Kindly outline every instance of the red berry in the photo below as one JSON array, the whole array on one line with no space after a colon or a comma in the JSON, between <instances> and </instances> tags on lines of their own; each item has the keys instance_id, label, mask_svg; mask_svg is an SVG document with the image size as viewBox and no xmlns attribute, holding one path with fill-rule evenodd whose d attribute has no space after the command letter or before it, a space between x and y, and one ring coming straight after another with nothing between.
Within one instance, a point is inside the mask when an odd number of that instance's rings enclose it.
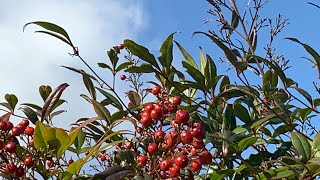
<instances>
[{"instance_id":1,"label":"red berry","mask_svg":"<svg viewBox=\"0 0 320 180\"><path fill-rule=\"evenodd\" d=\"M142 155L138 155L140 156L137 156L137 161L139 165L143 167L144 166L146 165L147 160L146 156Z\"/></svg>"},{"instance_id":2,"label":"red berry","mask_svg":"<svg viewBox=\"0 0 320 180\"><path fill-rule=\"evenodd\" d=\"M15 127L20 128L22 134L23 131L24 133L24 131L26 127L27 126L25 126L21 123L20 123Z\"/></svg>"},{"instance_id":3,"label":"red berry","mask_svg":"<svg viewBox=\"0 0 320 180\"><path fill-rule=\"evenodd\" d=\"M20 167L17 168L15 174L17 177L21 177L24 176L25 172L24 173L24 168L20 166Z\"/></svg>"},{"instance_id":4,"label":"red berry","mask_svg":"<svg viewBox=\"0 0 320 180\"><path fill-rule=\"evenodd\" d=\"M202 128L200 127L197 127L193 128L191 132L192 136L196 138L203 139L205 136L205 134Z\"/></svg>"},{"instance_id":5,"label":"red berry","mask_svg":"<svg viewBox=\"0 0 320 180\"><path fill-rule=\"evenodd\" d=\"M170 160L163 160L160 164L160 168L162 171L166 171L170 169L169 168L173 165L172 164Z\"/></svg>"},{"instance_id":6,"label":"red berry","mask_svg":"<svg viewBox=\"0 0 320 180\"><path fill-rule=\"evenodd\" d=\"M18 127L13 127L11 131L11 134L14 136L19 136L21 133L21 129Z\"/></svg>"},{"instance_id":7,"label":"red berry","mask_svg":"<svg viewBox=\"0 0 320 180\"><path fill-rule=\"evenodd\" d=\"M132 145L132 143L130 142L128 142L124 144L124 148L127 149L131 149Z\"/></svg>"},{"instance_id":8,"label":"red berry","mask_svg":"<svg viewBox=\"0 0 320 180\"><path fill-rule=\"evenodd\" d=\"M32 156L27 156L24 160L24 165L28 168L32 167L33 163L33 159Z\"/></svg>"},{"instance_id":9,"label":"red berry","mask_svg":"<svg viewBox=\"0 0 320 180\"><path fill-rule=\"evenodd\" d=\"M132 107L133 105L132 101L131 103L130 101L127 106L128 106L128 108Z\"/></svg>"},{"instance_id":10,"label":"red berry","mask_svg":"<svg viewBox=\"0 0 320 180\"><path fill-rule=\"evenodd\" d=\"M125 44L120 44L117 46L121 51L122 48L123 50L125 46L123 45Z\"/></svg>"},{"instance_id":11,"label":"red berry","mask_svg":"<svg viewBox=\"0 0 320 180\"><path fill-rule=\"evenodd\" d=\"M74 161L75 160L71 159L68 161L68 164L72 164Z\"/></svg>"},{"instance_id":12,"label":"red berry","mask_svg":"<svg viewBox=\"0 0 320 180\"><path fill-rule=\"evenodd\" d=\"M193 138L190 131L188 130L185 131L180 134L180 138L183 143L188 144L192 142Z\"/></svg>"},{"instance_id":13,"label":"red berry","mask_svg":"<svg viewBox=\"0 0 320 180\"><path fill-rule=\"evenodd\" d=\"M15 172L17 170L17 166L15 164L11 163L10 163L6 165L6 171L11 174Z\"/></svg>"},{"instance_id":14,"label":"red berry","mask_svg":"<svg viewBox=\"0 0 320 180\"><path fill-rule=\"evenodd\" d=\"M144 109L144 112L150 113L151 111L152 109L153 111L154 105L151 103L149 103L149 105L148 103Z\"/></svg>"},{"instance_id":15,"label":"red berry","mask_svg":"<svg viewBox=\"0 0 320 180\"><path fill-rule=\"evenodd\" d=\"M137 126L136 131L137 133L141 133L142 132L142 128L138 127Z\"/></svg>"},{"instance_id":16,"label":"red berry","mask_svg":"<svg viewBox=\"0 0 320 180\"><path fill-rule=\"evenodd\" d=\"M5 146L5 150L10 153L14 153L16 150L16 143L12 142L8 142Z\"/></svg>"},{"instance_id":17,"label":"red berry","mask_svg":"<svg viewBox=\"0 0 320 180\"><path fill-rule=\"evenodd\" d=\"M193 156L197 156L198 154L197 149L193 147L190 151L190 154Z\"/></svg>"},{"instance_id":18,"label":"red berry","mask_svg":"<svg viewBox=\"0 0 320 180\"><path fill-rule=\"evenodd\" d=\"M34 128L29 126L27 127L26 128L24 132L26 135L31 136L34 134Z\"/></svg>"},{"instance_id":19,"label":"red berry","mask_svg":"<svg viewBox=\"0 0 320 180\"><path fill-rule=\"evenodd\" d=\"M174 159L174 161L176 165L177 166L181 168L183 168L187 166L188 164L188 157L185 155L180 155Z\"/></svg>"},{"instance_id":20,"label":"red berry","mask_svg":"<svg viewBox=\"0 0 320 180\"><path fill-rule=\"evenodd\" d=\"M126 75L122 74L124 75L120 75L120 79L123 80L127 79L126 78Z\"/></svg>"},{"instance_id":21,"label":"red berry","mask_svg":"<svg viewBox=\"0 0 320 180\"><path fill-rule=\"evenodd\" d=\"M140 123L145 127L151 126L153 122L151 118L142 117L140 120Z\"/></svg>"},{"instance_id":22,"label":"red berry","mask_svg":"<svg viewBox=\"0 0 320 180\"><path fill-rule=\"evenodd\" d=\"M0 130L6 130L7 125L6 121L1 120L0 123Z\"/></svg>"},{"instance_id":23,"label":"red berry","mask_svg":"<svg viewBox=\"0 0 320 180\"><path fill-rule=\"evenodd\" d=\"M194 124L193 122L193 127L197 127L201 128L202 126L200 122L195 122Z\"/></svg>"},{"instance_id":24,"label":"red berry","mask_svg":"<svg viewBox=\"0 0 320 180\"><path fill-rule=\"evenodd\" d=\"M195 172L199 172L201 170L202 164L198 161L200 160L194 160L190 163L190 167L191 171Z\"/></svg>"},{"instance_id":25,"label":"red berry","mask_svg":"<svg viewBox=\"0 0 320 180\"><path fill-rule=\"evenodd\" d=\"M203 149L205 146L203 142L203 140L195 138L194 137L192 144L193 147L197 149Z\"/></svg>"},{"instance_id":26,"label":"red berry","mask_svg":"<svg viewBox=\"0 0 320 180\"><path fill-rule=\"evenodd\" d=\"M169 112L171 113L175 113L177 110L178 109L176 105L170 105L168 109Z\"/></svg>"},{"instance_id":27,"label":"red berry","mask_svg":"<svg viewBox=\"0 0 320 180\"><path fill-rule=\"evenodd\" d=\"M21 122L21 124L25 127L27 127L29 124L29 120L27 119L23 119Z\"/></svg>"},{"instance_id":28,"label":"red berry","mask_svg":"<svg viewBox=\"0 0 320 180\"><path fill-rule=\"evenodd\" d=\"M176 166L173 166L169 168L169 173L170 177L178 177L180 174L180 168Z\"/></svg>"},{"instance_id":29,"label":"red berry","mask_svg":"<svg viewBox=\"0 0 320 180\"><path fill-rule=\"evenodd\" d=\"M156 153L156 152L158 149L158 145L155 143L150 143L147 148L148 152L152 154Z\"/></svg>"},{"instance_id":30,"label":"red berry","mask_svg":"<svg viewBox=\"0 0 320 180\"><path fill-rule=\"evenodd\" d=\"M164 139L165 135L165 132L161 130L158 130L154 133L155 139Z\"/></svg>"},{"instance_id":31,"label":"red berry","mask_svg":"<svg viewBox=\"0 0 320 180\"><path fill-rule=\"evenodd\" d=\"M203 164L210 164L212 161L212 155L208 150L204 150L203 152L199 157L200 163Z\"/></svg>"},{"instance_id":32,"label":"red berry","mask_svg":"<svg viewBox=\"0 0 320 180\"><path fill-rule=\"evenodd\" d=\"M6 129L4 130L9 131L13 128L13 124L11 122L7 121L6 122L7 126L6 124Z\"/></svg>"},{"instance_id":33,"label":"red berry","mask_svg":"<svg viewBox=\"0 0 320 180\"><path fill-rule=\"evenodd\" d=\"M181 110L177 111L174 122L178 124L186 123L188 122L190 117L188 112L185 110Z\"/></svg>"},{"instance_id":34,"label":"red berry","mask_svg":"<svg viewBox=\"0 0 320 180\"><path fill-rule=\"evenodd\" d=\"M172 99L172 104L175 105L180 105L182 100L181 101L181 97L179 96L174 96Z\"/></svg>"},{"instance_id":35,"label":"red berry","mask_svg":"<svg viewBox=\"0 0 320 180\"><path fill-rule=\"evenodd\" d=\"M161 91L161 87L160 86L157 86L153 87L151 91L153 95L158 95Z\"/></svg>"},{"instance_id":36,"label":"red berry","mask_svg":"<svg viewBox=\"0 0 320 180\"><path fill-rule=\"evenodd\" d=\"M100 155L99 157L100 161L104 162L106 160L106 156L104 155Z\"/></svg>"},{"instance_id":37,"label":"red berry","mask_svg":"<svg viewBox=\"0 0 320 180\"><path fill-rule=\"evenodd\" d=\"M160 120L162 116L162 113L158 113L154 108L153 110L151 110L150 114L151 118L156 120Z\"/></svg>"},{"instance_id":38,"label":"red berry","mask_svg":"<svg viewBox=\"0 0 320 180\"><path fill-rule=\"evenodd\" d=\"M52 166L53 162L52 160L46 160L46 163L47 167L51 168L50 167Z\"/></svg>"}]
</instances>

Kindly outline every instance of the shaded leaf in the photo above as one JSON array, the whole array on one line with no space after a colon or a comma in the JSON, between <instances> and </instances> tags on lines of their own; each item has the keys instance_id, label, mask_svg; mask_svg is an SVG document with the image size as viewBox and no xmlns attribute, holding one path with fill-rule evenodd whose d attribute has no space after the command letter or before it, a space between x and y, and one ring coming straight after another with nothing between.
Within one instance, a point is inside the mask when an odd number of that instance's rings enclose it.
<instances>
[{"instance_id":1,"label":"shaded leaf","mask_svg":"<svg viewBox=\"0 0 320 180\"><path fill-rule=\"evenodd\" d=\"M41 98L42 96L43 101L47 101L46 100L52 91L52 88L49 86L42 85L39 87L39 91ZM40 109L42 109L41 107Z\"/></svg>"},{"instance_id":2,"label":"shaded leaf","mask_svg":"<svg viewBox=\"0 0 320 180\"><path fill-rule=\"evenodd\" d=\"M83 82L86 88L89 92L91 96L95 101L96 98L96 93L95 88L89 76L85 74L82 74L83 78Z\"/></svg>"},{"instance_id":3,"label":"shaded leaf","mask_svg":"<svg viewBox=\"0 0 320 180\"><path fill-rule=\"evenodd\" d=\"M35 123L39 120L38 119L36 112L30 108L26 106L18 108L27 116L27 117L33 124L37 124Z\"/></svg>"},{"instance_id":4,"label":"shaded leaf","mask_svg":"<svg viewBox=\"0 0 320 180\"><path fill-rule=\"evenodd\" d=\"M150 73L155 72L154 67L153 69L152 65L145 63L143 63L139 66L131 66L125 70L126 72L133 73Z\"/></svg>"},{"instance_id":5,"label":"shaded leaf","mask_svg":"<svg viewBox=\"0 0 320 180\"><path fill-rule=\"evenodd\" d=\"M12 111L14 111L15 108L18 101L18 98L13 94L6 94L5 97L6 102L7 101L10 106Z\"/></svg>"},{"instance_id":6,"label":"shaded leaf","mask_svg":"<svg viewBox=\"0 0 320 180\"><path fill-rule=\"evenodd\" d=\"M97 88L101 94L105 96L106 98L112 102L112 105L120 110L124 109L123 108L119 100L115 97L106 91L100 88Z\"/></svg>"},{"instance_id":7,"label":"shaded leaf","mask_svg":"<svg viewBox=\"0 0 320 180\"><path fill-rule=\"evenodd\" d=\"M171 65L173 58L173 35L176 33L171 33L166 39L163 43L160 49L161 56L158 57L159 61L163 67L169 68Z\"/></svg>"},{"instance_id":8,"label":"shaded leaf","mask_svg":"<svg viewBox=\"0 0 320 180\"><path fill-rule=\"evenodd\" d=\"M244 139L243 139L238 143L239 149L240 152L244 151L246 149L251 146L255 143L256 143L256 142L258 138L256 137L248 137Z\"/></svg>"},{"instance_id":9,"label":"shaded leaf","mask_svg":"<svg viewBox=\"0 0 320 180\"><path fill-rule=\"evenodd\" d=\"M310 159L311 155L311 146L307 139L302 135L299 133L295 132L291 132L292 143L295 148L299 153L301 155L300 160L303 162L305 162Z\"/></svg>"},{"instance_id":10,"label":"shaded leaf","mask_svg":"<svg viewBox=\"0 0 320 180\"><path fill-rule=\"evenodd\" d=\"M197 69L198 69L197 65L193 58L191 56L179 43L175 41L175 43L183 56L184 56L186 62L192 66L193 67Z\"/></svg>"},{"instance_id":11,"label":"shaded leaf","mask_svg":"<svg viewBox=\"0 0 320 180\"><path fill-rule=\"evenodd\" d=\"M131 103L132 102L133 105L140 105L141 103L141 98L139 94L137 92L133 91L129 91L128 90L127 95L129 99Z\"/></svg>"}]
</instances>

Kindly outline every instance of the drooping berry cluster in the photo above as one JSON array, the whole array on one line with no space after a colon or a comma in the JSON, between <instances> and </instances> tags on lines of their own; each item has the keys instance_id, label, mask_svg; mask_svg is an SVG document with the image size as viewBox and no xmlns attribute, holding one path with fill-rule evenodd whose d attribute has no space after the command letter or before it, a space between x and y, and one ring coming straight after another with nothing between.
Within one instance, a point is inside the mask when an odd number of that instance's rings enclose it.
<instances>
[{"instance_id":1,"label":"drooping berry cluster","mask_svg":"<svg viewBox=\"0 0 320 180\"><path fill-rule=\"evenodd\" d=\"M17 137L24 141L23 143L27 143L26 146L30 149L33 145L33 139L32 137L34 133L34 128L29 125L29 120L23 119L19 124L15 126L8 120L4 120L0 119L0 154L1 152L0 161L1 165L0 172L5 174L8 176L16 178L20 178L24 177L27 170L32 167L34 163L34 159L31 154L24 153L19 155L17 151L18 146L20 146Z\"/></svg>"},{"instance_id":2,"label":"drooping berry cluster","mask_svg":"<svg viewBox=\"0 0 320 180\"><path fill-rule=\"evenodd\" d=\"M182 101L180 96L173 96L167 93L160 86L156 86L150 91L158 98L155 102L146 104L142 110L140 122L141 126L136 129L136 133L140 135L138 143L132 143L135 144L134 150L138 150L136 158L138 173L146 173L157 179L174 178L184 177L184 179L193 179L194 174L199 173L203 165L211 163L212 159L212 155L205 147L204 141L205 133L200 122L193 122L188 111L183 109L179 109L180 105Z\"/></svg>"}]
</instances>

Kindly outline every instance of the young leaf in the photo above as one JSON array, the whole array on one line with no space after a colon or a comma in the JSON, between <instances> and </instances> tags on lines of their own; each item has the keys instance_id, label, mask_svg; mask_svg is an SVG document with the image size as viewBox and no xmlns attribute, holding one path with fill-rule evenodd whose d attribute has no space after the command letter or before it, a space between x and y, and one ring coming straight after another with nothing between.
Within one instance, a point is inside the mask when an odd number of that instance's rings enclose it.
<instances>
[{"instance_id":1,"label":"young leaf","mask_svg":"<svg viewBox=\"0 0 320 180\"><path fill-rule=\"evenodd\" d=\"M291 132L291 135L292 143L294 147L299 153L301 156L300 158L301 162L305 163L306 161L310 159L311 155L311 146L307 139L304 136L297 132Z\"/></svg>"},{"instance_id":2,"label":"young leaf","mask_svg":"<svg viewBox=\"0 0 320 180\"><path fill-rule=\"evenodd\" d=\"M5 97L6 100L10 106L11 107L11 111L14 111L16 105L18 101L18 98L13 94L6 94Z\"/></svg>"},{"instance_id":3,"label":"young leaf","mask_svg":"<svg viewBox=\"0 0 320 180\"><path fill-rule=\"evenodd\" d=\"M60 146L57 151L57 158L60 158L65 151L68 147L68 145L70 141L71 140L69 136L63 129L59 128L57 128L56 131L56 137L59 141L60 142Z\"/></svg>"},{"instance_id":4,"label":"young leaf","mask_svg":"<svg viewBox=\"0 0 320 180\"><path fill-rule=\"evenodd\" d=\"M42 149L46 151L47 151L47 144L44 137L47 132L45 131L47 130L43 123L39 121L37 121L36 124L34 134L33 141L34 139L34 147L39 150Z\"/></svg>"},{"instance_id":5,"label":"young leaf","mask_svg":"<svg viewBox=\"0 0 320 180\"><path fill-rule=\"evenodd\" d=\"M52 91L52 88L49 86L42 85L39 87L39 91L41 98L42 96L43 101L47 101L46 100Z\"/></svg>"}]
</instances>

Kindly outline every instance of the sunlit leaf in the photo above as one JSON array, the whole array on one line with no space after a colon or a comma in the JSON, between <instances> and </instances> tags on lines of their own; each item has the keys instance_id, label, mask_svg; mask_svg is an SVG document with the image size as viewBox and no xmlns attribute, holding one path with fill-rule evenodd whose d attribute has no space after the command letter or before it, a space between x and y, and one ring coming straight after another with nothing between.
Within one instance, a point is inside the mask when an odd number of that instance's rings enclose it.
<instances>
[{"instance_id":1,"label":"sunlit leaf","mask_svg":"<svg viewBox=\"0 0 320 180\"><path fill-rule=\"evenodd\" d=\"M300 158L302 162L305 162L310 159L311 155L311 146L307 139L304 136L297 132L291 132L292 143L295 148L299 153L301 156Z\"/></svg>"}]
</instances>

